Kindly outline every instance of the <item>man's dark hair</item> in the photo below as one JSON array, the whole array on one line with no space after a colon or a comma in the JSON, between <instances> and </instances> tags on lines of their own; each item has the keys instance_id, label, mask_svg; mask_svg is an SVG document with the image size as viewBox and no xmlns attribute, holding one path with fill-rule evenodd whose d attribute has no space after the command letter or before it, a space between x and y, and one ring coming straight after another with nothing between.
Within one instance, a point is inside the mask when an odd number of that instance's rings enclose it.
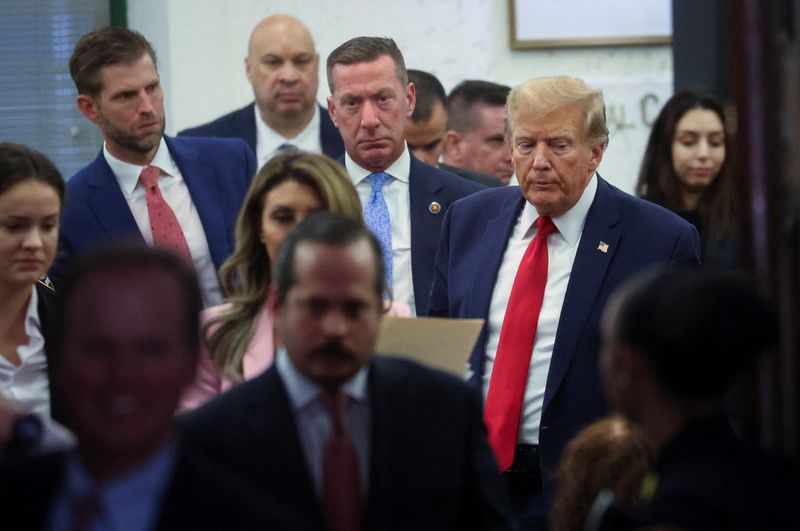
<instances>
[{"instance_id":1,"label":"man's dark hair","mask_svg":"<svg viewBox=\"0 0 800 531\"><path fill-rule=\"evenodd\" d=\"M408 82L408 76L403 56L393 39L385 37L357 37L347 41L331 52L327 59L326 68L329 91L334 94L334 87L331 74L334 66L338 64L349 65L374 61L385 55L391 57L395 63L397 76L402 86L406 86Z\"/></svg>"},{"instance_id":2,"label":"man's dark hair","mask_svg":"<svg viewBox=\"0 0 800 531\"><path fill-rule=\"evenodd\" d=\"M475 111L475 106L479 104L494 107L501 107L506 105L506 101L511 88L505 85L479 80L465 80L458 84L450 93L447 100L448 120L447 129L455 131L464 135L481 126L479 115Z\"/></svg>"},{"instance_id":3,"label":"man's dark hair","mask_svg":"<svg viewBox=\"0 0 800 531\"><path fill-rule=\"evenodd\" d=\"M45 183L54 188L63 206L65 191L65 183L60 173L51 161L44 155L23 145L4 142L0 142L0 195L17 184L30 179Z\"/></svg>"},{"instance_id":4,"label":"man's dark hair","mask_svg":"<svg viewBox=\"0 0 800 531\"><path fill-rule=\"evenodd\" d=\"M101 70L106 67L114 65L129 65L135 63L146 54L150 56L155 67L157 64L156 53L152 46L141 34L134 30L118 27L103 27L88 33L79 39L71 56L69 62L70 73L79 94L95 96L102 90Z\"/></svg>"},{"instance_id":5,"label":"man's dark hair","mask_svg":"<svg viewBox=\"0 0 800 531\"><path fill-rule=\"evenodd\" d=\"M447 105L447 98L444 88L438 79L433 75L424 71L412 69L407 70L408 80L414 84L416 88L416 101L411 120L417 123L423 123L430 120L435 106L437 102L442 104L445 109Z\"/></svg>"},{"instance_id":6,"label":"man's dark hair","mask_svg":"<svg viewBox=\"0 0 800 531\"><path fill-rule=\"evenodd\" d=\"M376 270L375 279L375 291L380 298L384 291L384 279L385 271L383 262L381 245L373 234L360 222L333 212L325 211L317 211L309 214L304 220L291 230L280 247L275 266L274 284L280 300L285 300L289 290L296 283L295 258L297 247L304 242L310 242L319 243L336 247L345 247L363 240L367 241L372 251L375 261Z\"/></svg>"},{"instance_id":7,"label":"man's dark hair","mask_svg":"<svg viewBox=\"0 0 800 531\"><path fill-rule=\"evenodd\" d=\"M633 348L643 356L666 391L676 400L714 400L722 397L740 371L766 349L776 344L778 332L776 315L770 305L760 297L748 279L739 273L683 269L650 271L630 281L622 288L613 333L618 341Z\"/></svg>"},{"instance_id":8,"label":"man's dark hair","mask_svg":"<svg viewBox=\"0 0 800 531\"><path fill-rule=\"evenodd\" d=\"M143 244L127 243L101 247L79 259L56 287L58 295L53 313L54 319L46 340L47 347L56 353L60 352L66 335L70 332L65 329L68 309L75 294L80 292L86 280L102 272L110 272L116 274L123 274L127 272L160 271L172 277L183 293L185 324L185 339L192 352L199 353L200 337L199 312L203 309L202 297L194 269L185 258L166 250L148 247ZM130 290L138 289L135 285Z\"/></svg>"}]
</instances>

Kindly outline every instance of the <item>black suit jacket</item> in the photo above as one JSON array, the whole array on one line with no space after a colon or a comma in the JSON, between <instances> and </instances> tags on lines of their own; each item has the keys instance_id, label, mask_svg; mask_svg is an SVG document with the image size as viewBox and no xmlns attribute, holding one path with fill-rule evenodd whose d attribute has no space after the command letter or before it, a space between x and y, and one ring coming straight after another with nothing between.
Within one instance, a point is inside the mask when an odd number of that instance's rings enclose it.
<instances>
[{"instance_id":1,"label":"black suit jacket","mask_svg":"<svg viewBox=\"0 0 800 531\"><path fill-rule=\"evenodd\" d=\"M178 136L197 136L230 137L240 138L248 144L254 153L256 153L256 128L254 102L242 108L225 115L211 122L198 126L186 129L178 133ZM344 145L338 130L330 118L326 109L318 105L320 112L320 142L324 154L334 159L341 157L344 152Z\"/></svg>"},{"instance_id":2,"label":"black suit jacket","mask_svg":"<svg viewBox=\"0 0 800 531\"><path fill-rule=\"evenodd\" d=\"M463 178L474 181L487 187L500 187L505 186L502 180L494 176L474 171L464 168L453 166L440 162L439 165L440 169L454 174Z\"/></svg>"},{"instance_id":3,"label":"black suit jacket","mask_svg":"<svg viewBox=\"0 0 800 531\"><path fill-rule=\"evenodd\" d=\"M502 485L495 461L487 442L478 395L460 380L408 361L391 358L376 358L371 365L368 382L372 413L372 432L369 483L364 510L364 529L385 530L512 529L504 504ZM325 529L323 513L308 470L286 391L274 366L261 376L240 385L184 418L187 438L193 449L221 463L271 496L290 511L307 530Z\"/></svg>"},{"instance_id":4,"label":"black suit jacket","mask_svg":"<svg viewBox=\"0 0 800 531\"><path fill-rule=\"evenodd\" d=\"M258 494L246 484L230 476L217 464L179 450L175 472L167 488L157 516L156 531L218 531L223 529L240 530L301 530L292 516L268 497ZM62 485L67 453L57 453L43 456L0 470L0 519L3 529L18 531L44 530L52 503Z\"/></svg>"}]
</instances>

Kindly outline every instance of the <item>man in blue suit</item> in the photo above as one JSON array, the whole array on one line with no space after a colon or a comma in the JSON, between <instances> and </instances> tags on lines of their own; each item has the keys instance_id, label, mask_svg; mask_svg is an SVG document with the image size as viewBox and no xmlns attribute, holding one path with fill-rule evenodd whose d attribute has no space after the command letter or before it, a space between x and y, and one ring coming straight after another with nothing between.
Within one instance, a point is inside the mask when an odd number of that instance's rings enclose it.
<instances>
[{"instance_id":1,"label":"man in blue suit","mask_svg":"<svg viewBox=\"0 0 800 531\"><path fill-rule=\"evenodd\" d=\"M78 91L77 104L82 113L99 126L105 141L98 158L68 181L68 202L61 218L59 250L50 274L57 282L74 256L83 254L103 241L131 239L173 248L191 260L198 274L206 305L221 301L222 294L216 271L232 251L235 220L255 169L253 154L242 141L231 139L180 139L164 137L165 123L162 92L153 48L143 36L132 30L108 27L93 31L79 40L70 60L70 71Z\"/></svg>"},{"instance_id":2,"label":"man in blue suit","mask_svg":"<svg viewBox=\"0 0 800 531\"><path fill-rule=\"evenodd\" d=\"M369 226L371 217L367 205L376 201L388 212L386 239L382 241L391 257L384 257L395 300L407 304L420 315L426 314L436 252L444 212L451 203L485 187L420 162L408 150L404 137L406 120L413 112L416 99L414 84L409 82L402 54L392 39L373 37L358 37L345 42L332 52L327 60L327 76L331 94L328 98L328 110L344 141L346 152L342 160L365 206L365 216Z\"/></svg>"},{"instance_id":3,"label":"man in blue suit","mask_svg":"<svg viewBox=\"0 0 800 531\"><path fill-rule=\"evenodd\" d=\"M323 108L317 102L319 57L315 50L313 39L307 27L290 15L276 14L261 21L251 33L245 65L247 77L253 88L255 99L253 103L223 116L209 123L181 131L178 135L197 136L232 137L243 139L256 154L259 167L272 157L278 149L287 144L306 151L325 154L337 160L344 152L341 136Z\"/></svg>"},{"instance_id":4,"label":"man in blue suit","mask_svg":"<svg viewBox=\"0 0 800 531\"><path fill-rule=\"evenodd\" d=\"M455 203L445 218L430 301L429 315L486 319L486 324L469 360L469 379L482 389L486 404L485 420L498 461L505 474L516 513L529 529L542 529L547 499L552 492L549 475L557 463L564 446L579 429L607 412L607 404L598 373L599 319L607 298L616 286L635 273L655 263L699 262L698 234L691 226L667 210L633 197L608 184L596 172L608 140L602 94L577 78L534 78L511 91L508 102L508 137L520 186L487 190ZM542 274L530 277L534 267Z\"/></svg>"}]
</instances>

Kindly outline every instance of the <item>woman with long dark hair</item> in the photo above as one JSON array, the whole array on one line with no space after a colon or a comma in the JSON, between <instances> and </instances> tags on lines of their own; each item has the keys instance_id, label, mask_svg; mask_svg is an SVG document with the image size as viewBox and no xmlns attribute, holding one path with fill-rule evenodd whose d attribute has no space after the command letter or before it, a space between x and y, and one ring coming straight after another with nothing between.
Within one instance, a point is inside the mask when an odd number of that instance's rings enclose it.
<instances>
[{"instance_id":1,"label":"woman with long dark hair","mask_svg":"<svg viewBox=\"0 0 800 531\"><path fill-rule=\"evenodd\" d=\"M713 96L682 90L668 100L653 125L641 167L636 192L641 197L676 212L696 227L701 237L703 264L712 267L732 267L736 259L735 189L728 161L730 137L726 130L723 108Z\"/></svg>"}]
</instances>

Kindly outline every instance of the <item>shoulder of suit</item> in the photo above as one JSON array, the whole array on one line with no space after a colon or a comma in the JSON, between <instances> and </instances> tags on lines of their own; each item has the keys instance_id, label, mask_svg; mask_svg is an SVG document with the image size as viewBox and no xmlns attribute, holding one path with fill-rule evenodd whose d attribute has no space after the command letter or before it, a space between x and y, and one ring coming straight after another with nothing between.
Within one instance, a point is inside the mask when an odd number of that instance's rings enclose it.
<instances>
[{"instance_id":1,"label":"shoulder of suit","mask_svg":"<svg viewBox=\"0 0 800 531\"><path fill-rule=\"evenodd\" d=\"M243 107L230 112L206 123L200 125L187 128L179 132L177 136L192 136L197 135L206 136L214 133L218 133L220 129L229 126L232 122L236 122L244 118L246 119L248 115L252 116L254 121L254 101Z\"/></svg>"}]
</instances>

